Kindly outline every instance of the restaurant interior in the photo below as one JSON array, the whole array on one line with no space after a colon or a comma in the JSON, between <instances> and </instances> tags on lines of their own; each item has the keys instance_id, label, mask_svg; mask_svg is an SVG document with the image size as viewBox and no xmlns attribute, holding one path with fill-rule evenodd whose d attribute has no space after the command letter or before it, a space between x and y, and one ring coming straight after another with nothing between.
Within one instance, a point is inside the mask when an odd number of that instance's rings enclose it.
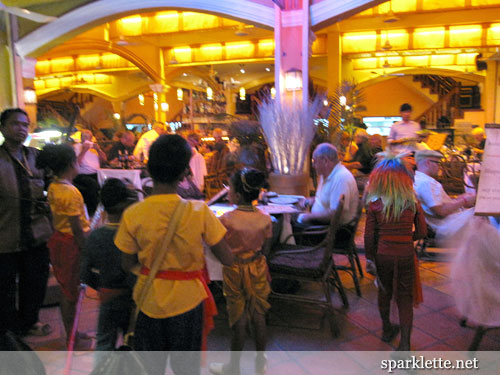
<instances>
[{"instance_id":1,"label":"restaurant interior","mask_svg":"<svg viewBox=\"0 0 500 375\"><path fill-rule=\"evenodd\" d=\"M171 131L184 135L194 131L210 143L213 129L222 128L226 142L235 132L234 123L259 120L258 106L267 99L288 102L305 109L314 95L322 97L321 108L315 124L332 132L336 127L332 102L344 97L342 114L358 106L354 114L358 122L365 124L368 135L381 134L384 146L393 121L400 121L400 104L410 103L413 108L412 118L434 134L446 134L438 141L448 155L459 155L463 162L476 155L462 154L474 140L469 136L472 128L500 122L500 109L497 105L500 93L500 0L235 0L213 1L189 0L2 0L0 27L0 76L5 87L0 93L0 108L23 107L30 116L32 145L57 142L79 130L90 129L103 148L110 144L116 131L131 130L139 136L159 122L168 124ZM395 346L378 341L377 290L370 275L361 273L364 267L363 238L364 216L353 238L356 259L339 253L334 258L341 270L333 301L338 322L322 323L323 315L308 307L291 317L289 302L273 306L269 320L270 350L391 350ZM423 257L419 266L426 300L415 313L414 344L416 350L467 350L475 343L482 350L498 351L500 347L498 330L483 332L477 343L477 328L460 326L461 318L455 309L450 284L450 264ZM31 346L40 350L61 350L63 329L52 300L40 317L57 328L50 336L27 339ZM95 292L88 289L80 324L84 331L95 332L98 309ZM209 340L210 350L227 350L230 333L222 306L215 330ZM297 369L315 365L313 360L299 365L300 359L274 361L276 373L304 373ZM353 103L338 90L344 84L362 93L360 102ZM214 196L225 186L218 179L211 185L210 172L205 186L207 199ZM315 185L307 179L306 187L285 193L307 195ZM453 192L457 179L445 173L443 180ZM438 254L449 251L426 244L421 252L434 251ZM57 299L56 282L52 279L48 298ZM477 188L478 170L472 170L470 184ZM127 173L142 188L139 172ZM217 304L223 304L222 292L216 289ZM322 292L312 288L302 293L315 295ZM61 365L53 363L54 371L61 371ZM216 207L214 212L219 216L224 208ZM78 364L84 372L89 363ZM450 158L449 173L455 166Z\"/></svg>"}]
</instances>

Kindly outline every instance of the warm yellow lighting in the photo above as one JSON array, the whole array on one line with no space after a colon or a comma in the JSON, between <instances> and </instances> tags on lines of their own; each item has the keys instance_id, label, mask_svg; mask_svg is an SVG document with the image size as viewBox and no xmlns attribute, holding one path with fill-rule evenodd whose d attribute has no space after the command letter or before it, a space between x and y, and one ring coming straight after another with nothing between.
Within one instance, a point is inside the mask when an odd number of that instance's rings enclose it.
<instances>
[{"instance_id":1,"label":"warm yellow lighting","mask_svg":"<svg viewBox=\"0 0 500 375\"><path fill-rule=\"evenodd\" d=\"M51 71L53 72L57 72L70 71L74 70L74 61L72 57L63 57L65 58L61 58L53 59L51 61Z\"/></svg>"},{"instance_id":2,"label":"warm yellow lighting","mask_svg":"<svg viewBox=\"0 0 500 375\"><path fill-rule=\"evenodd\" d=\"M347 53L367 51L375 51L377 38L376 32L358 32L356 33L345 33L342 38L342 50Z\"/></svg>"},{"instance_id":3,"label":"warm yellow lighting","mask_svg":"<svg viewBox=\"0 0 500 375\"><path fill-rule=\"evenodd\" d=\"M119 27L119 32L123 35L130 36L134 36L141 35L142 31L142 17L139 15L135 15L133 16L127 17L120 19L118 23Z\"/></svg>"},{"instance_id":4,"label":"warm yellow lighting","mask_svg":"<svg viewBox=\"0 0 500 375\"><path fill-rule=\"evenodd\" d=\"M213 91L211 87L207 87L206 92L207 96L207 100L212 100L213 98Z\"/></svg>"},{"instance_id":5,"label":"warm yellow lighting","mask_svg":"<svg viewBox=\"0 0 500 375\"><path fill-rule=\"evenodd\" d=\"M144 106L145 104L145 99L143 94L139 94L138 97L139 102L140 106Z\"/></svg>"},{"instance_id":6,"label":"warm yellow lighting","mask_svg":"<svg viewBox=\"0 0 500 375\"><path fill-rule=\"evenodd\" d=\"M369 34L365 33L346 33L343 38L346 40L358 40L356 41L363 40L372 40L376 38L376 34L372 32L372 33Z\"/></svg>"},{"instance_id":7,"label":"warm yellow lighting","mask_svg":"<svg viewBox=\"0 0 500 375\"><path fill-rule=\"evenodd\" d=\"M285 87L287 91L294 91L302 89L302 73L300 70L296 69L291 69L285 73Z\"/></svg>"},{"instance_id":8,"label":"warm yellow lighting","mask_svg":"<svg viewBox=\"0 0 500 375\"><path fill-rule=\"evenodd\" d=\"M436 28L421 28L415 29L413 36L414 48L418 49L423 48L443 48L445 40L445 32L444 27L438 27Z\"/></svg>"},{"instance_id":9,"label":"warm yellow lighting","mask_svg":"<svg viewBox=\"0 0 500 375\"><path fill-rule=\"evenodd\" d=\"M37 102L37 96L35 90L31 88L24 90L24 103L27 104L36 104Z\"/></svg>"},{"instance_id":10,"label":"warm yellow lighting","mask_svg":"<svg viewBox=\"0 0 500 375\"><path fill-rule=\"evenodd\" d=\"M225 44L226 52L226 59L246 58L253 57L255 52L255 44L248 42L229 42Z\"/></svg>"},{"instance_id":11,"label":"warm yellow lighting","mask_svg":"<svg viewBox=\"0 0 500 375\"><path fill-rule=\"evenodd\" d=\"M168 112L169 110L169 104L166 102L162 102L161 105L161 110L164 112Z\"/></svg>"},{"instance_id":12,"label":"warm yellow lighting","mask_svg":"<svg viewBox=\"0 0 500 375\"><path fill-rule=\"evenodd\" d=\"M449 31L450 33L450 47L459 47L470 46L481 45L481 40L482 30L480 26L476 25L472 26L470 25L468 26L451 26Z\"/></svg>"},{"instance_id":13,"label":"warm yellow lighting","mask_svg":"<svg viewBox=\"0 0 500 375\"><path fill-rule=\"evenodd\" d=\"M359 59L354 59L353 62L353 68L356 69L374 69L378 67L377 63L378 59L376 58L363 58Z\"/></svg>"},{"instance_id":14,"label":"warm yellow lighting","mask_svg":"<svg viewBox=\"0 0 500 375\"><path fill-rule=\"evenodd\" d=\"M182 101L183 101L183 92L182 88L178 88L177 91L177 100Z\"/></svg>"},{"instance_id":15,"label":"warm yellow lighting","mask_svg":"<svg viewBox=\"0 0 500 375\"><path fill-rule=\"evenodd\" d=\"M153 95L154 102L157 103L158 101L158 96L156 92L154 92Z\"/></svg>"},{"instance_id":16,"label":"warm yellow lighting","mask_svg":"<svg viewBox=\"0 0 500 375\"><path fill-rule=\"evenodd\" d=\"M187 46L188 47L183 47L175 48L172 50L173 56L179 62L190 62L192 59L192 51L191 47Z\"/></svg>"},{"instance_id":17,"label":"warm yellow lighting","mask_svg":"<svg viewBox=\"0 0 500 375\"><path fill-rule=\"evenodd\" d=\"M100 65L100 56L98 55L81 55L76 58L76 65L77 69L90 69L95 68L95 67Z\"/></svg>"},{"instance_id":18,"label":"warm yellow lighting","mask_svg":"<svg viewBox=\"0 0 500 375\"><path fill-rule=\"evenodd\" d=\"M219 18L216 16L206 14L191 12L183 12L183 28L185 31L206 29L213 28L217 27Z\"/></svg>"},{"instance_id":19,"label":"warm yellow lighting","mask_svg":"<svg viewBox=\"0 0 500 375\"><path fill-rule=\"evenodd\" d=\"M271 98L271 99L275 99L276 94L276 90L274 86L273 87L272 86L270 90Z\"/></svg>"},{"instance_id":20,"label":"warm yellow lighting","mask_svg":"<svg viewBox=\"0 0 500 375\"><path fill-rule=\"evenodd\" d=\"M456 64L459 65L474 65L475 63L475 59L477 55L477 53L462 53L456 55Z\"/></svg>"},{"instance_id":21,"label":"warm yellow lighting","mask_svg":"<svg viewBox=\"0 0 500 375\"><path fill-rule=\"evenodd\" d=\"M431 55L430 58L430 62L432 66L436 66L453 65L455 61L455 55Z\"/></svg>"},{"instance_id":22,"label":"warm yellow lighting","mask_svg":"<svg viewBox=\"0 0 500 375\"><path fill-rule=\"evenodd\" d=\"M168 12L162 12L156 13L154 17L160 19L165 19L176 18L178 17L178 13L175 11L172 11Z\"/></svg>"},{"instance_id":23,"label":"warm yellow lighting","mask_svg":"<svg viewBox=\"0 0 500 375\"><path fill-rule=\"evenodd\" d=\"M239 91L239 97L241 101L246 100L246 91L244 87L241 87Z\"/></svg>"},{"instance_id":24,"label":"warm yellow lighting","mask_svg":"<svg viewBox=\"0 0 500 375\"><path fill-rule=\"evenodd\" d=\"M159 110L159 106L157 102L155 102L154 105L154 110L157 111Z\"/></svg>"},{"instance_id":25,"label":"warm yellow lighting","mask_svg":"<svg viewBox=\"0 0 500 375\"><path fill-rule=\"evenodd\" d=\"M340 96L339 98L339 102L341 106L346 106L346 104L347 100L345 96Z\"/></svg>"},{"instance_id":26,"label":"warm yellow lighting","mask_svg":"<svg viewBox=\"0 0 500 375\"><path fill-rule=\"evenodd\" d=\"M118 113L114 113L113 115L114 119L119 120L121 117L122 116Z\"/></svg>"},{"instance_id":27,"label":"warm yellow lighting","mask_svg":"<svg viewBox=\"0 0 500 375\"><path fill-rule=\"evenodd\" d=\"M405 59L405 64L406 66L419 67L424 67L428 66L429 58L429 56L406 56Z\"/></svg>"}]
</instances>

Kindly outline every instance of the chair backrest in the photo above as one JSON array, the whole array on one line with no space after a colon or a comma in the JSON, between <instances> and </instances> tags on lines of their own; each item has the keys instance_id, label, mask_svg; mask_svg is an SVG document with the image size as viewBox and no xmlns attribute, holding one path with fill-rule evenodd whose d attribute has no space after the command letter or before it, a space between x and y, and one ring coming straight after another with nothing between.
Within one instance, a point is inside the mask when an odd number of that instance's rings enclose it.
<instances>
[{"instance_id":1,"label":"chair backrest","mask_svg":"<svg viewBox=\"0 0 500 375\"><path fill-rule=\"evenodd\" d=\"M452 155L445 161L441 163L442 175L440 181L444 188L447 193L452 194L462 194L465 189L464 174L467 164L465 160L460 156L458 155Z\"/></svg>"},{"instance_id":2,"label":"chair backrest","mask_svg":"<svg viewBox=\"0 0 500 375\"><path fill-rule=\"evenodd\" d=\"M340 200L336 210L332 214L332 216L330 221L329 228L325 241L325 249L322 263L322 267L328 264L331 260L333 252L335 241L337 231L340 226L340 219L344 206L344 196L342 196Z\"/></svg>"}]
</instances>

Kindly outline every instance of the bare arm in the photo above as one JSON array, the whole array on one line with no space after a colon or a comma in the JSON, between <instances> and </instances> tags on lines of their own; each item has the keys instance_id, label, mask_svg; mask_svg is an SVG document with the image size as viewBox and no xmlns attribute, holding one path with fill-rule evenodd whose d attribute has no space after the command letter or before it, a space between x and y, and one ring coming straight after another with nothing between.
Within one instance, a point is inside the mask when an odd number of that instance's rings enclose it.
<instances>
[{"instance_id":1,"label":"bare arm","mask_svg":"<svg viewBox=\"0 0 500 375\"><path fill-rule=\"evenodd\" d=\"M325 224L329 224L334 210L328 210L328 211L321 213L309 213L303 214L300 216L301 220L301 222L305 224L316 223Z\"/></svg>"},{"instance_id":2,"label":"bare arm","mask_svg":"<svg viewBox=\"0 0 500 375\"><path fill-rule=\"evenodd\" d=\"M223 239L216 244L210 247L210 248L212 252L219 261L224 265L229 266L233 263L234 259L234 256L229 246L225 240L226 239Z\"/></svg>"},{"instance_id":3,"label":"bare arm","mask_svg":"<svg viewBox=\"0 0 500 375\"><path fill-rule=\"evenodd\" d=\"M68 218L75 241L80 250L84 249L85 241L85 233L81 225L80 218L79 216L69 216Z\"/></svg>"},{"instance_id":4,"label":"bare arm","mask_svg":"<svg viewBox=\"0 0 500 375\"><path fill-rule=\"evenodd\" d=\"M473 206L475 201L475 194L462 194L451 202L442 204L437 206L431 207L432 212L439 217L445 217L457 211L462 208L468 208Z\"/></svg>"}]
</instances>

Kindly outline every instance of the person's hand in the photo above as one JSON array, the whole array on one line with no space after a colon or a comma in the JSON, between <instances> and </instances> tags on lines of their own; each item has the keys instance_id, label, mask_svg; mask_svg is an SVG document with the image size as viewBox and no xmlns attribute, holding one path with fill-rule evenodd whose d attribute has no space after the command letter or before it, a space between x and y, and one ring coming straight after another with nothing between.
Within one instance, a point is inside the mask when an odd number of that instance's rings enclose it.
<instances>
[{"instance_id":1,"label":"person's hand","mask_svg":"<svg viewBox=\"0 0 500 375\"><path fill-rule=\"evenodd\" d=\"M460 196L464 201L464 207L467 208L473 207L475 204L476 198L476 194L474 193L465 193Z\"/></svg>"},{"instance_id":2,"label":"person's hand","mask_svg":"<svg viewBox=\"0 0 500 375\"><path fill-rule=\"evenodd\" d=\"M304 211L305 210L312 205L311 200L307 198L303 198L302 200L301 198L297 204L297 205L299 209Z\"/></svg>"},{"instance_id":3,"label":"person's hand","mask_svg":"<svg viewBox=\"0 0 500 375\"><path fill-rule=\"evenodd\" d=\"M375 262L369 259L366 259L366 272L373 276L377 276L377 272Z\"/></svg>"},{"instance_id":4,"label":"person's hand","mask_svg":"<svg viewBox=\"0 0 500 375\"><path fill-rule=\"evenodd\" d=\"M84 141L82 144L82 149L81 147L82 152L86 152L87 151L94 146L93 142L88 141Z\"/></svg>"}]
</instances>

